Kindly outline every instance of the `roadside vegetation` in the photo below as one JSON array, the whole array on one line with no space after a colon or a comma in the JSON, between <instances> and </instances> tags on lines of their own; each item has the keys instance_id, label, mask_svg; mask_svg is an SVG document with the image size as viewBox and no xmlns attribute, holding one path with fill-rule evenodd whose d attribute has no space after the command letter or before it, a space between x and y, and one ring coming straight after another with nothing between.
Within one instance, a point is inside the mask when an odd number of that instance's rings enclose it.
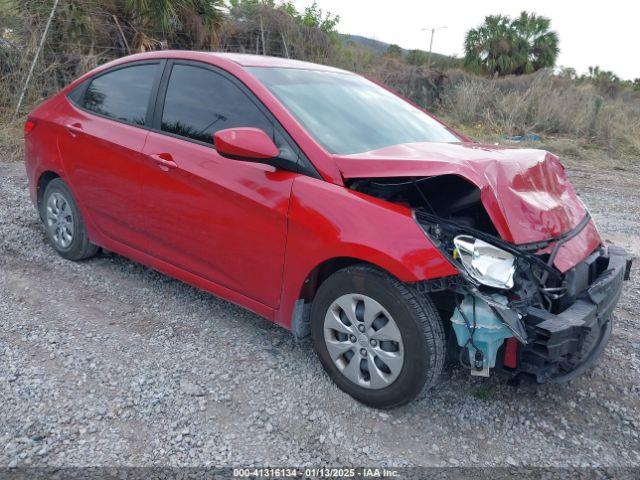
<instances>
[{"instance_id":1,"label":"roadside vegetation","mask_svg":"<svg viewBox=\"0 0 640 480\"><path fill-rule=\"evenodd\" d=\"M339 18L314 3L301 11L291 2L268 0L60 0L20 113L22 115L44 98L57 91L79 75L109 60L135 52L169 48L227 51L280 56L327 64L354 71L383 82L477 140L502 143L512 136L534 133L540 136L544 146L576 160L588 155L624 167L640 157L640 79L624 82L613 73L594 67L581 76L570 68L557 68L555 64L561 39L553 30L549 19L525 12L514 19L499 15L486 17L484 24L470 27L465 39L465 57L459 59L417 50L405 51L397 45L390 45L338 33ZM0 155L4 158L20 157L20 135L16 133L23 123L23 115L12 121L15 107L54 0L1 0L0 6Z\"/></svg>"}]
</instances>

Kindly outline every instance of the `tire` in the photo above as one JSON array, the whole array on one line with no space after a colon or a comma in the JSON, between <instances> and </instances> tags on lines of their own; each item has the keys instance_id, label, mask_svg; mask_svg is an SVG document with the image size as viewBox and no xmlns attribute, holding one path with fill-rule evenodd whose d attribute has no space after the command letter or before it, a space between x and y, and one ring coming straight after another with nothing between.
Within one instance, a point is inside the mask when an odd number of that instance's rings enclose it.
<instances>
[{"instance_id":1,"label":"tire","mask_svg":"<svg viewBox=\"0 0 640 480\"><path fill-rule=\"evenodd\" d=\"M63 258L76 261L85 259L95 256L100 248L89 241L84 222L72 193L62 179L56 178L47 184L40 206L40 216L45 227L47 237L51 245Z\"/></svg>"},{"instance_id":2,"label":"tire","mask_svg":"<svg viewBox=\"0 0 640 480\"><path fill-rule=\"evenodd\" d=\"M322 283L313 301L311 313L311 331L314 348L325 370L338 387L359 401L374 408L389 409L408 403L439 380L446 357L446 343L442 321L432 301L413 287L400 281L381 270L367 265L355 265L336 272ZM374 313L382 307L381 313ZM350 344L354 347L346 351Z\"/></svg>"}]
</instances>

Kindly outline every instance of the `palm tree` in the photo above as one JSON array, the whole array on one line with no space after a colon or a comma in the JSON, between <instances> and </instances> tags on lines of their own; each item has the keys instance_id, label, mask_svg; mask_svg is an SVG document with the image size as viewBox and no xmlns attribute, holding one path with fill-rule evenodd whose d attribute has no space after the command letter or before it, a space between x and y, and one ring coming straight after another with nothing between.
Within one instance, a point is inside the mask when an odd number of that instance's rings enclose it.
<instances>
[{"instance_id":1,"label":"palm tree","mask_svg":"<svg viewBox=\"0 0 640 480\"><path fill-rule=\"evenodd\" d=\"M465 65L472 70L493 75L519 74L530 73L539 69L554 66L558 53L558 37L556 33L550 30L550 19L523 11L518 18L514 19L501 15L487 16L483 24L467 32L465 39Z\"/></svg>"},{"instance_id":2,"label":"palm tree","mask_svg":"<svg viewBox=\"0 0 640 480\"><path fill-rule=\"evenodd\" d=\"M148 36L145 32L149 32L151 37L165 43L170 43L181 40L177 38L182 34L188 39L192 47L201 48L214 48L219 40L217 35L224 18L224 0L126 0L125 5L127 12L132 19L132 23L140 26L140 32Z\"/></svg>"},{"instance_id":3,"label":"palm tree","mask_svg":"<svg viewBox=\"0 0 640 480\"><path fill-rule=\"evenodd\" d=\"M550 30L550 19L539 16L534 13L529 14L524 10L518 18L514 20L512 24L518 34L521 41L527 43L522 46L529 52L527 60L521 73L530 73L533 71L554 66L559 50L558 46L559 40L557 33Z\"/></svg>"}]
</instances>

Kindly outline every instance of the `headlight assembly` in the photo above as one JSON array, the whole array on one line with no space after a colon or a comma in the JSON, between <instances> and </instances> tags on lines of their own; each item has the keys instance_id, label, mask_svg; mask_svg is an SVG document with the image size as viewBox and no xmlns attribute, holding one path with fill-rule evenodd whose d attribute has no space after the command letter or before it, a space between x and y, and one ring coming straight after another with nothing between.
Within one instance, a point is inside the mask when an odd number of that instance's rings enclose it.
<instances>
[{"instance_id":1,"label":"headlight assembly","mask_svg":"<svg viewBox=\"0 0 640 480\"><path fill-rule=\"evenodd\" d=\"M453 241L455 248L453 253L454 259L459 259L467 274L482 284L488 286L501 289L510 289L514 286L515 260L514 255L508 252L483 241L468 235L460 235L455 237Z\"/></svg>"}]
</instances>

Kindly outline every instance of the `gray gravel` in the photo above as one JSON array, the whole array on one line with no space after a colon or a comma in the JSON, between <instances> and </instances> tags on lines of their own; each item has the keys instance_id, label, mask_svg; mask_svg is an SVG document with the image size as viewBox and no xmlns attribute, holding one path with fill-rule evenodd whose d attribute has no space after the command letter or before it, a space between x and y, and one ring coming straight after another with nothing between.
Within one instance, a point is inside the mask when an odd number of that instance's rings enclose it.
<instances>
[{"instance_id":1,"label":"gray gravel","mask_svg":"<svg viewBox=\"0 0 640 480\"><path fill-rule=\"evenodd\" d=\"M102 256L79 264L60 259L48 245L28 195L22 164L0 162L0 465L95 466L133 465L210 466L290 465L305 466L373 465L640 466L640 335L639 331L640 287L637 274L627 283L610 344L598 366L570 385L510 388L503 378L477 380L458 367L449 367L441 384L424 398L398 410L381 412L362 406L334 387L322 370L308 342L297 343L288 332L244 310L118 256ZM604 236L640 254L640 171L591 173L572 169L572 178L596 217Z\"/></svg>"}]
</instances>

